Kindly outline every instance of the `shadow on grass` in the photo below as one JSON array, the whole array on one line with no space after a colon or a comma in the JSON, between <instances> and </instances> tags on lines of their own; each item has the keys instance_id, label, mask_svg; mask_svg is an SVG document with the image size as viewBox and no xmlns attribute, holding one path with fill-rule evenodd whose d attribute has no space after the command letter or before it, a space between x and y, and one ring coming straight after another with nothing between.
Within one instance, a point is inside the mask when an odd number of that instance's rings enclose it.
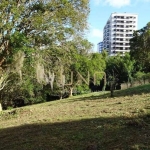
<instances>
[{"instance_id":1,"label":"shadow on grass","mask_svg":"<svg viewBox=\"0 0 150 150\"><path fill-rule=\"evenodd\" d=\"M92 148L88 150L150 150L150 115L146 115L139 118L125 118L121 117L117 118L98 118L88 119L76 121L71 121L59 123L54 123L52 124L47 122L46 120L41 123L35 124L28 124L16 127L8 128L0 130L0 150L87 150L87 146Z\"/></svg>"},{"instance_id":2,"label":"shadow on grass","mask_svg":"<svg viewBox=\"0 0 150 150\"><path fill-rule=\"evenodd\" d=\"M130 88L123 90L114 90L114 97L131 96L136 95L140 95L150 93L150 84L146 84L148 85L143 85L136 87ZM99 92L100 94L98 95L97 93L95 96L94 92L92 96L91 95L89 96L87 95L86 97L86 95L82 97L77 98L73 97L70 101L70 102L75 101L83 101L88 99L89 100L94 100L103 99L110 98L111 96L110 92L108 91L106 92Z\"/></svg>"}]
</instances>

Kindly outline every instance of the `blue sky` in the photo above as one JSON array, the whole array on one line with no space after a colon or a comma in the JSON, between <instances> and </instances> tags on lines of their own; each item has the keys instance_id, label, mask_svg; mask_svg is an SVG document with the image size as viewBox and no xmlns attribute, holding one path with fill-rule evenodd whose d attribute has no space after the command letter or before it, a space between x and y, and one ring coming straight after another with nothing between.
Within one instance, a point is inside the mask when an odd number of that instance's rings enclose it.
<instances>
[{"instance_id":1,"label":"blue sky","mask_svg":"<svg viewBox=\"0 0 150 150\"><path fill-rule=\"evenodd\" d=\"M89 29L88 38L89 41L94 44L94 50L92 51L96 52L97 50L97 43L103 40L103 28L105 25L111 13L116 12L120 13L125 12L130 13L134 13L138 14L138 29L140 29L145 26L149 21L150 23L150 0L90 0L90 13L88 21L89 25Z\"/></svg>"}]
</instances>

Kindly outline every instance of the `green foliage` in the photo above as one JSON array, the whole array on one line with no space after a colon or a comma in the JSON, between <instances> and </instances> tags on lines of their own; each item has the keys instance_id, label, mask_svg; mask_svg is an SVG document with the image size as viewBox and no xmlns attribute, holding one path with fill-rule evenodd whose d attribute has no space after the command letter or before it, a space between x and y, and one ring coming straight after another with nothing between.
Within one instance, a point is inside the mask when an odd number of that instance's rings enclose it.
<instances>
[{"instance_id":1,"label":"green foliage","mask_svg":"<svg viewBox=\"0 0 150 150\"><path fill-rule=\"evenodd\" d=\"M141 71L137 72L134 76L138 81L143 80L145 79L146 75L144 72L139 72Z\"/></svg>"},{"instance_id":2,"label":"green foliage","mask_svg":"<svg viewBox=\"0 0 150 150\"><path fill-rule=\"evenodd\" d=\"M123 69L127 75L128 82L132 83L132 80L133 76L132 78L134 71L135 73L135 60L133 59L131 59L131 57L129 53L126 53L124 57L122 58L123 68Z\"/></svg>"},{"instance_id":3,"label":"green foliage","mask_svg":"<svg viewBox=\"0 0 150 150\"><path fill-rule=\"evenodd\" d=\"M132 82L132 79L135 72L135 60L131 58L130 54L128 53L126 53L125 56L121 56L119 55L111 57L108 57L106 60L107 67L106 68L106 73L109 78L111 78L113 76L116 78L118 78L120 83L125 82L130 82L128 81Z\"/></svg>"},{"instance_id":4,"label":"green foliage","mask_svg":"<svg viewBox=\"0 0 150 150\"><path fill-rule=\"evenodd\" d=\"M13 105L13 101L16 100L23 99L26 105L27 104L32 104L41 102L45 101L44 96L43 98L43 93L42 89L43 89L42 85L38 84L35 79L32 79L28 77L24 77L27 78L21 82L19 76L16 74L11 74L10 78L10 81L6 87L0 92L0 96L2 101L2 103L6 103L9 107L9 105L11 106Z\"/></svg>"},{"instance_id":5,"label":"green foliage","mask_svg":"<svg viewBox=\"0 0 150 150\"><path fill-rule=\"evenodd\" d=\"M96 78L96 84L100 85L100 81L104 75L104 73L103 73L106 66L105 60L102 54L96 53L90 53L85 55L81 55L77 53L75 54L74 55L74 61L70 68L73 72L73 83L72 87L76 88L76 84L79 84L78 91L82 91L78 93L82 93L83 90L88 91L89 91L89 88L87 89L82 88L83 83L87 83L86 84L88 87L89 85L88 80L88 79L93 78L93 79ZM83 78L80 77L82 76ZM99 73L100 72L102 73Z\"/></svg>"},{"instance_id":6,"label":"green foliage","mask_svg":"<svg viewBox=\"0 0 150 150\"><path fill-rule=\"evenodd\" d=\"M69 74L66 77L66 81L69 82L70 81L70 70L75 72L74 75L74 81L77 82L77 72L80 72L83 77L87 76L88 70L92 75L95 70L103 70L105 67L105 63L100 55L96 54L89 54L91 51L93 46L87 39L83 38L85 32L88 28L87 24L87 20L89 13L89 0L84 0L76 1L78 0L67 1L69 0L57 1L52 0L45 1L37 0L31 1L27 0L23 1L14 1L10 0L8 1L2 0L0 7L0 20L3 20L0 24L0 66L2 70L10 72L9 76L10 82L8 86L1 92L1 97L9 101L16 98L21 97L28 103L36 103L40 101L44 101L47 93L51 94L56 93L58 94L62 89L60 81L61 75L59 74ZM51 90L49 84L50 78L47 82L45 81L39 82L37 78L37 65L40 64L43 68L38 71L42 74L43 80L48 80L47 75L51 73L55 73L54 91ZM44 90L45 86L47 87L45 92ZM23 57L18 56L20 53Z\"/></svg>"},{"instance_id":7,"label":"green foliage","mask_svg":"<svg viewBox=\"0 0 150 150\"><path fill-rule=\"evenodd\" d=\"M105 61L107 59L108 55L108 54L107 50L103 50L102 53L101 53Z\"/></svg>"},{"instance_id":8,"label":"green foliage","mask_svg":"<svg viewBox=\"0 0 150 150\"><path fill-rule=\"evenodd\" d=\"M111 81L112 76L113 77L119 78L120 81L123 81L124 77L124 72L122 68L123 68L122 57L120 55L109 57L106 59L106 74L109 81L109 77Z\"/></svg>"},{"instance_id":9,"label":"green foliage","mask_svg":"<svg viewBox=\"0 0 150 150\"><path fill-rule=\"evenodd\" d=\"M95 72L103 71L105 69L106 65L104 60L101 54L97 53L92 53L94 54L88 54L87 56L76 54L76 58L75 56L76 62L72 64L71 69L72 67L72 70L80 72L82 75L87 76L88 70L90 74L90 76L93 76Z\"/></svg>"},{"instance_id":10,"label":"green foliage","mask_svg":"<svg viewBox=\"0 0 150 150\"><path fill-rule=\"evenodd\" d=\"M123 62L123 70L124 68L125 72L128 72L128 74L132 73L134 69L135 65L134 67L135 63L135 61L133 58L132 60L129 53L126 53L124 57L122 57L122 62L123 60L122 64Z\"/></svg>"},{"instance_id":11,"label":"green foliage","mask_svg":"<svg viewBox=\"0 0 150 150\"><path fill-rule=\"evenodd\" d=\"M2 0L0 8L0 16L1 20L3 20L0 24L1 33L0 40L0 45L5 49L1 52L0 63L1 67L6 60L7 62L6 58L10 58L15 51L22 50L29 50L29 47L37 50L40 46L49 47L50 49L54 47L62 47L63 53L65 53L65 48L61 45L65 45L70 40L73 35L78 35L82 36L82 35L87 27L87 19L89 12L89 0L82 0L78 2L74 0L70 2L68 1L59 1L61 2L53 1L47 1L34 0L33 2L29 1L6 1Z\"/></svg>"},{"instance_id":12,"label":"green foliage","mask_svg":"<svg viewBox=\"0 0 150 150\"><path fill-rule=\"evenodd\" d=\"M13 33L10 38L11 46L13 48L22 48L22 46L25 46L23 45L28 44L28 42L27 38L24 33L21 33L17 31Z\"/></svg>"},{"instance_id":13,"label":"green foliage","mask_svg":"<svg viewBox=\"0 0 150 150\"><path fill-rule=\"evenodd\" d=\"M81 85L77 85L74 91L75 91L74 94L75 95L83 94L91 92L90 91L90 90L88 86L89 85L83 84Z\"/></svg>"},{"instance_id":14,"label":"green foliage","mask_svg":"<svg viewBox=\"0 0 150 150\"><path fill-rule=\"evenodd\" d=\"M91 60L89 62L89 70L91 75L94 75L95 71L96 72L104 71L106 67L106 64L104 59L102 55L102 54L97 53L93 53L92 55L91 53Z\"/></svg>"},{"instance_id":15,"label":"green foliage","mask_svg":"<svg viewBox=\"0 0 150 150\"><path fill-rule=\"evenodd\" d=\"M138 65L139 63L141 67L140 66L141 71L149 72L150 68L150 62L149 64L150 56L150 24L149 22L146 26L141 29L134 32L133 37L130 41L130 46L131 52L130 50L131 57L135 59Z\"/></svg>"},{"instance_id":16,"label":"green foliage","mask_svg":"<svg viewBox=\"0 0 150 150\"><path fill-rule=\"evenodd\" d=\"M150 84L150 73L146 73L145 75L145 79L149 79L148 80Z\"/></svg>"}]
</instances>

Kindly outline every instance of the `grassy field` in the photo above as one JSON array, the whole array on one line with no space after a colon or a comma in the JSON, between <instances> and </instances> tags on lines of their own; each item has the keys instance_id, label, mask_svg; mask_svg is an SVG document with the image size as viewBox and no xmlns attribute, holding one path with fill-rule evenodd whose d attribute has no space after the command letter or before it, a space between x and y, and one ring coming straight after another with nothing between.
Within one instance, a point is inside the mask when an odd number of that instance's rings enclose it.
<instances>
[{"instance_id":1,"label":"grassy field","mask_svg":"<svg viewBox=\"0 0 150 150\"><path fill-rule=\"evenodd\" d=\"M111 98L109 92L97 92L89 94L78 96L73 97L66 99L29 106L24 107L11 110L3 111L0 115L0 150L150 150L150 85L145 85L134 88L119 91L115 91L113 99Z\"/></svg>"}]
</instances>

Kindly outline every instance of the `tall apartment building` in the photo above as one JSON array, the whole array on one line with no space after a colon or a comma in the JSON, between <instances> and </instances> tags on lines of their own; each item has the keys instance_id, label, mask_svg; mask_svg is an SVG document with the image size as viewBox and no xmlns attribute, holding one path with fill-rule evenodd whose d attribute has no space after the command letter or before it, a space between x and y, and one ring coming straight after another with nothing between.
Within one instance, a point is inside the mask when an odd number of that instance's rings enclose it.
<instances>
[{"instance_id":1,"label":"tall apartment building","mask_svg":"<svg viewBox=\"0 0 150 150\"><path fill-rule=\"evenodd\" d=\"M138 17L137 14L125 13L112 13L105 26L103 30L103 49L106 49L109 53L110 56L113 56L117 54L117 53L121 53L123 56L125 52L129 52L130 50L129 41L132 37L133 35L133 31L136 30L137 30L137 21Z\"/></svg>"},{"instance_id":2,"label":"tall apartment building","mask_svg":"<svg viewBox=\"0 0 150 150\"><path fill-rule=\"evenodd\" d=\"M99 53L101 53L103 49L103 42L99 42L97 45L97 49Z\"/></svg>"}]
</instances>

